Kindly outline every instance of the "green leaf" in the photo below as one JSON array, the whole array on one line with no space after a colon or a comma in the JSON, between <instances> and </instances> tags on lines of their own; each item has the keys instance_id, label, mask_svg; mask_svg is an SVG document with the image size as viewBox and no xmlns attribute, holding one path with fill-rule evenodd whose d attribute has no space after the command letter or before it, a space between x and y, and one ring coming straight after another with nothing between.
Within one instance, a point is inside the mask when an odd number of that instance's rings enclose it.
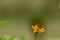
<instances>
[{"instance_id":1,"label":"green leaf","mask_svg":"<svg viewBox=\"0 0 60 40\"><path fill-rule=\"evenodd\" d=\"M4 35L0 35L0 40L6 40L6 37Z\"/></svg>"}]
</instances>

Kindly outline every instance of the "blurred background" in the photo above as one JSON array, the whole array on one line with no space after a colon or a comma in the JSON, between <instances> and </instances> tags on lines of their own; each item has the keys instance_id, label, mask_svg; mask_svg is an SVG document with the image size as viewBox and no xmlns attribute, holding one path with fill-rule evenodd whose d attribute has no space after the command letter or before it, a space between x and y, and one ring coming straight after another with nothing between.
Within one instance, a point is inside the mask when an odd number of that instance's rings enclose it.
<instances>
[{"instance_id":1,"label":"blurred background","mask_svg":"<svg viewBox=\"0 0 60 40\"><path fill-rule=\"evenodd\" d=\"M32 21L31 20L38 17L41 18L42 18L44 19L43 24L46 26L44 26L46 29L45 33L44 33L42 38L40 36L39 34L39 37L37 39L39 40L40 38L41 38L42 39L40 40L50 40L54 38L59 38L60 38L60 31L59 33L60 27L60 0L0 0L0 19L3 20L8 20L8 23L4 25L0 26L0 34L4 34L13 35L24 35L26 38L26 40L34 40L34 37L33 32L31 27L32 23ZM56 39L54 39L54 40L55 40Z\"/></svg>"}]
</instances>

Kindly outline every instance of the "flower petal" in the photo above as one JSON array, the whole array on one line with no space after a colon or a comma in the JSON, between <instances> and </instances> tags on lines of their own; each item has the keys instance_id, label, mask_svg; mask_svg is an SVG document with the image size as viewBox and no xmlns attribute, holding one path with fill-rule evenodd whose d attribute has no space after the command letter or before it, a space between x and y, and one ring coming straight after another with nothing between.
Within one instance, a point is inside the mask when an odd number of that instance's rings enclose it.
<instances>
[{"instance_id":1,"label":"flower petal","mask_svg":"<svg viewBox=\"0 0 60 40\"><path fill-rule=\"evenodd\" d=\"M44 28L42 28L41 27L40 32L44 32Z\"/></svg>"}]
</instances>

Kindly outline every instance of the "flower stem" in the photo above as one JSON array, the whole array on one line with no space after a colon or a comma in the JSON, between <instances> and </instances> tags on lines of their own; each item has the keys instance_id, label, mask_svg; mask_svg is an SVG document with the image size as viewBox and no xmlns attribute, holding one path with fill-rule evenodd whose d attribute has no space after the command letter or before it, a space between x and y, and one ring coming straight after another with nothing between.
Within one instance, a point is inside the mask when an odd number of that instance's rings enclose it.
<instances>
[{"instance_id":1,"label":"flower stem","mask_svg":"<svg viewBox=\"0 0 60 40\"><path fill-rule=\"evenodd\" d=\"M37 33L38 32L34 33L34 40L36 40Z\"/></svg>"}]
</instances>

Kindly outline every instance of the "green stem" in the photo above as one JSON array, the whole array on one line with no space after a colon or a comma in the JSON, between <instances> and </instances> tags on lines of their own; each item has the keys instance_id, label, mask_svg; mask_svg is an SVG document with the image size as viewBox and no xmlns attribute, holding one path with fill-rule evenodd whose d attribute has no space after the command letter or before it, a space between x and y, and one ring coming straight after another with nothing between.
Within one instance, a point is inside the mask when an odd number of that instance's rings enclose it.
<instances>
[{"instance_id":1,"label":"green stem","mask_svg":"<svg viewBox=\"0 0 60 40\"><path fill-rule=\"evenodd\" d=\"M34 33L34 40L36 40L37 33L38 32Z\"/></svg>"}]
</instances>

